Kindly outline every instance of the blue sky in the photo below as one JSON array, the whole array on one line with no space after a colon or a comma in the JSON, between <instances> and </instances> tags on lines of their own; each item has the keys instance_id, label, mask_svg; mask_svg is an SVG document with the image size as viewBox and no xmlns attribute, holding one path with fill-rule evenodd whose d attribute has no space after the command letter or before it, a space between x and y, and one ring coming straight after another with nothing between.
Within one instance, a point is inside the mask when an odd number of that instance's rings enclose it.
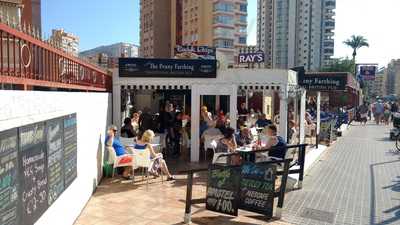
<instances>
[{"instance_id":1,"label":"blue sky","mask_svg":"<svg viewBox=\"0 0 400 225\"><path fill-rule=\"evenodd\" d=\"M52 28L63 28L67 31L75 34L80 37L80 50L85 50L102 45L120 42L139 43L139 0L42 0L42 13L43 31L49 36ZM353 34L362 35L368 39L370 47L359 50L357 58L358 63L378 63L382 66L394 58L400 58L400 44L397 44L400 31L397 27L400 16L398 12L400 8L400 0L337 0L336 16L335 43L335 57L340 57L351 56L352 51L341 43ZM248 0L248 44L252 45L256 45L256 17L257 11L256 0Z\"/></svg>"},{"instance_id":2,"label":"blue sky","mask_svg":"<svg viewBox=\"0 0 400 225\"><path fill-rule=\"evenodd\" d=\"M96 47L101 45L110 44L118 42L126 42L138 44L139 33L139 0L42 0L42 22L43 30L49 37L51 33L51 29L56 28L63 28L68 32L78 35L80 38L80 50L85 50Z\"/></svg>"}]
</instances>

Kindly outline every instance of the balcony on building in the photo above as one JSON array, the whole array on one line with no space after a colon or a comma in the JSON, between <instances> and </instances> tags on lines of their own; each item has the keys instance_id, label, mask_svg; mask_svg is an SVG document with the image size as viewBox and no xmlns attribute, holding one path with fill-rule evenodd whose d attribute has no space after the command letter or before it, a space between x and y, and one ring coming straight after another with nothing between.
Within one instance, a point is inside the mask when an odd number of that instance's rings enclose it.
<instances>
[{"instance_id":1,"label":"balcony on building","mask_svg":"<svg viewBox=\"0 0 400 225\"><path fill-rule=\"evenodd\" d=\"M335 16L337 14L331 9L327 9L325 12L325 16L329 18L331 18Z\"/></svg>"},{"instance_id":2,"label":"balcony on building","mask_svg":"<svg viewBox=\"0 0 400 225\"><path fill-rule=\"evenodd\" d=\"M335 20L331 19L327 20L324 22L324 24L325 28L328 29L334 29L335 27Z\"/></svg>"},{"instance_id":3,"label":"balcony on building","mask_svg":"<svg viewBox=\"0 0 400 225\"><path fill-rule=\"evenodd\" d=\"M336 7L336 0L326 0L325 3L325 8L330 9L335 9Z\"/></svg>"}]
</instances>

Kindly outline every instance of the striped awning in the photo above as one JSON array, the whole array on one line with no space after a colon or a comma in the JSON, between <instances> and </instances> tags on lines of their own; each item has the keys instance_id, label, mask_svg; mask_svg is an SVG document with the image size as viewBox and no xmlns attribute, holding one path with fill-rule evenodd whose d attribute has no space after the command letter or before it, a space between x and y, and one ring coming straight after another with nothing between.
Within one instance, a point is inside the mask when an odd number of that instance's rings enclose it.
<instances>
[{"instance_id":1,"label":"striped awning","mask_svg":"<svg viewBox=\"0 0 400 225\"><path fill-rule=\"evenodd\" d=\"M122 84L121 89L135 90L189 90L191 89L191 85L165 85L159 84L161 85L123 85ZM272 85L257 84L253 85L239 85L238 88L240 90L279 90L281 89L280 85Z\"/></svg>"},{"instance_id":2,"label":"striped awning","mask_svg":"<svg viewBox=\"0 0 400 225\"><path fill-rule=\"evenodd\" d=\"M121 89L136 90L189 90L192 88L188 85L123 85L122 84Z\"/></svg>"}]
</instances>

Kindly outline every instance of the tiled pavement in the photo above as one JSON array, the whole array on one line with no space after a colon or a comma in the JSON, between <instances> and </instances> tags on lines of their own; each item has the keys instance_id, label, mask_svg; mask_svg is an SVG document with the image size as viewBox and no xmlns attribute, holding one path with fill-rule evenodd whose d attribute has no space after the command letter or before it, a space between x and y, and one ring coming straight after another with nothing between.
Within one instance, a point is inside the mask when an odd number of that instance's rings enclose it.
<instances>
[{"instance_id":1,"label":"tiled pavement","mask_svg":"<svg viewBox=\"0 0 400 225\"><path fill-rule=\"evenodd\" d=\"M285 209L283 213L283 218L290 223L302 225L327 224L338 224L342 225L359 224L400 224L400 154L395 150L394 142L388 140L390 127L370 124L366 126L352 126L347 134L336 142L309 171L303 184L303 189L286 194ZM306 212L307 209L315 209L320 211L314 212ZM315 219L305 219L311 216Z\"/></svg>"},{"instance_id":2,"label":"tiled pavement","mask_svg":"<svg viewBox=\"0 0 400 225\"><path fill-rule=\"evenodd\" d=\"M354 125L345 136L337 141L309 171L303 184L303 189L291 192L286 195L282 220L265 222L258 215L240 210L238 217L230 217L204 210L204 205L197 205L192 207L192 224L220 224L243 225L268 224L297 224L301 225L338 224L342 225L357 224L400 224L400 154L394 151L394 143L387 140L389 127L372 125L364 127ZM138 182L134 184L121 182L117 179L105 179L87 205L75 225L150 225L183 224L184 201L186 190L186 176L178 176L178 180L174 182L165 182L161 184L161 179L151 180L148 191L145 184ZM205 181L201 173L194 187L193 198L205 197ZM320 210L306 213L304 209ZM183 168L174 168L175 172ZM314 217L314 219L307 219L303 217Z\"/></svg>"},{"instance_id":3,"label":"tiled pavement","mask_svg":"<svg viewBox=\"0 0 400 225\"><path fill-rule=\"evenodd\" d=\"M118 179L105 179L97 189L80 216L74 225L178 225L183 224L183 218L185 206L186 188L186 175L177 175L177 181L161 183L161 179L152 179L147 190L145 182L142 182L139 176L134 184L127 182L122 182ZM192 206L192 224L211 225L256 225L260 224L277 225L290 225L282 220L278 221L274 220L266 222L259 215L242 211L239 212L240 216L236 217L225 216L205 210L204 204ZM197 198L201 198L205 196L205 183L204 174L197 174L193 188L193 199ZM174 168L175 171L183 169Z\"/></svg>"}]
</instances>

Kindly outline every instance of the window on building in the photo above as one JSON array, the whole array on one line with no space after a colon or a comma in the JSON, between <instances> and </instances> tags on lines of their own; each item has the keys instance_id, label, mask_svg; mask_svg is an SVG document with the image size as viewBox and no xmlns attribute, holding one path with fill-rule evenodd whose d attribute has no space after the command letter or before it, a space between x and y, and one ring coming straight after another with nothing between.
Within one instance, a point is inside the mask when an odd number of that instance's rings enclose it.
<instances>
[{"instance_id":1,"label":"window on building","mask_svg":"<svg viewBox=\"0 0 400 225\"><path fill-rule=\"evenodd\" d=\"M234 43L233 40L223 39L219 39L214 41L214 46L218 48L233 48Z\"/></svg>"},{"instance_id":2,"label":"window on building","mask_svg":"<svg viewBox=\"0 0 400 225\"><path fill-rule=\"evenodd\" d=\"M234 23L234 17L230 15L218 15L214 17L214 23L220 23L228 25L233 25Z\"/></svg>"},{"instance_id":3,"label":"window on building","mask_svg":"<svg viewBox=\"0 0 400 225\"><path fill-rule=\"evenodd\" d=\"M240 4L240 7L239 8L241 12L247 12L247 4Z\"/></svg>"},{"instance_id":4,"label":"window on building","mask_svg":"<svg viewBox=\"0 0 400 225\"><path fill-rule=\"evenodd\" d=\"M247 38L245 37L239 37L239 43L242 44L246 44L247 42Z\"/></svg>"},{"instance_id":5,"label":"window on building","mask_svg":"<svg viewBox=\"0 0 400 225\"><path fill-rule=\"evenodd\" d=\"M246 23L247 21L247 16L241 15L240 14L239 21L242 22Z\"/></svg>"},{"instance_id":6,"label":"window on building","mask_svg":"<svg viewBox=\"0 0 400 225\"><path fill-rule=\"evenodd\" d=\"M219 27L214 30L214 36L223 37L227 38L235 36L234 35L234 30L229 28L225 28Z\"/></svg>"},{"instance_id":7,"label":"window on building","mask_svg":"<svg viewBox=\"0 0 400 225\"><path fill-rule=\"evenodd\" d=\"M233 12L234 10L234 5L232 3L226 2L222 2L214 4L214 11L220 11L229 12Z\"/></svg>"}]
</instances>

